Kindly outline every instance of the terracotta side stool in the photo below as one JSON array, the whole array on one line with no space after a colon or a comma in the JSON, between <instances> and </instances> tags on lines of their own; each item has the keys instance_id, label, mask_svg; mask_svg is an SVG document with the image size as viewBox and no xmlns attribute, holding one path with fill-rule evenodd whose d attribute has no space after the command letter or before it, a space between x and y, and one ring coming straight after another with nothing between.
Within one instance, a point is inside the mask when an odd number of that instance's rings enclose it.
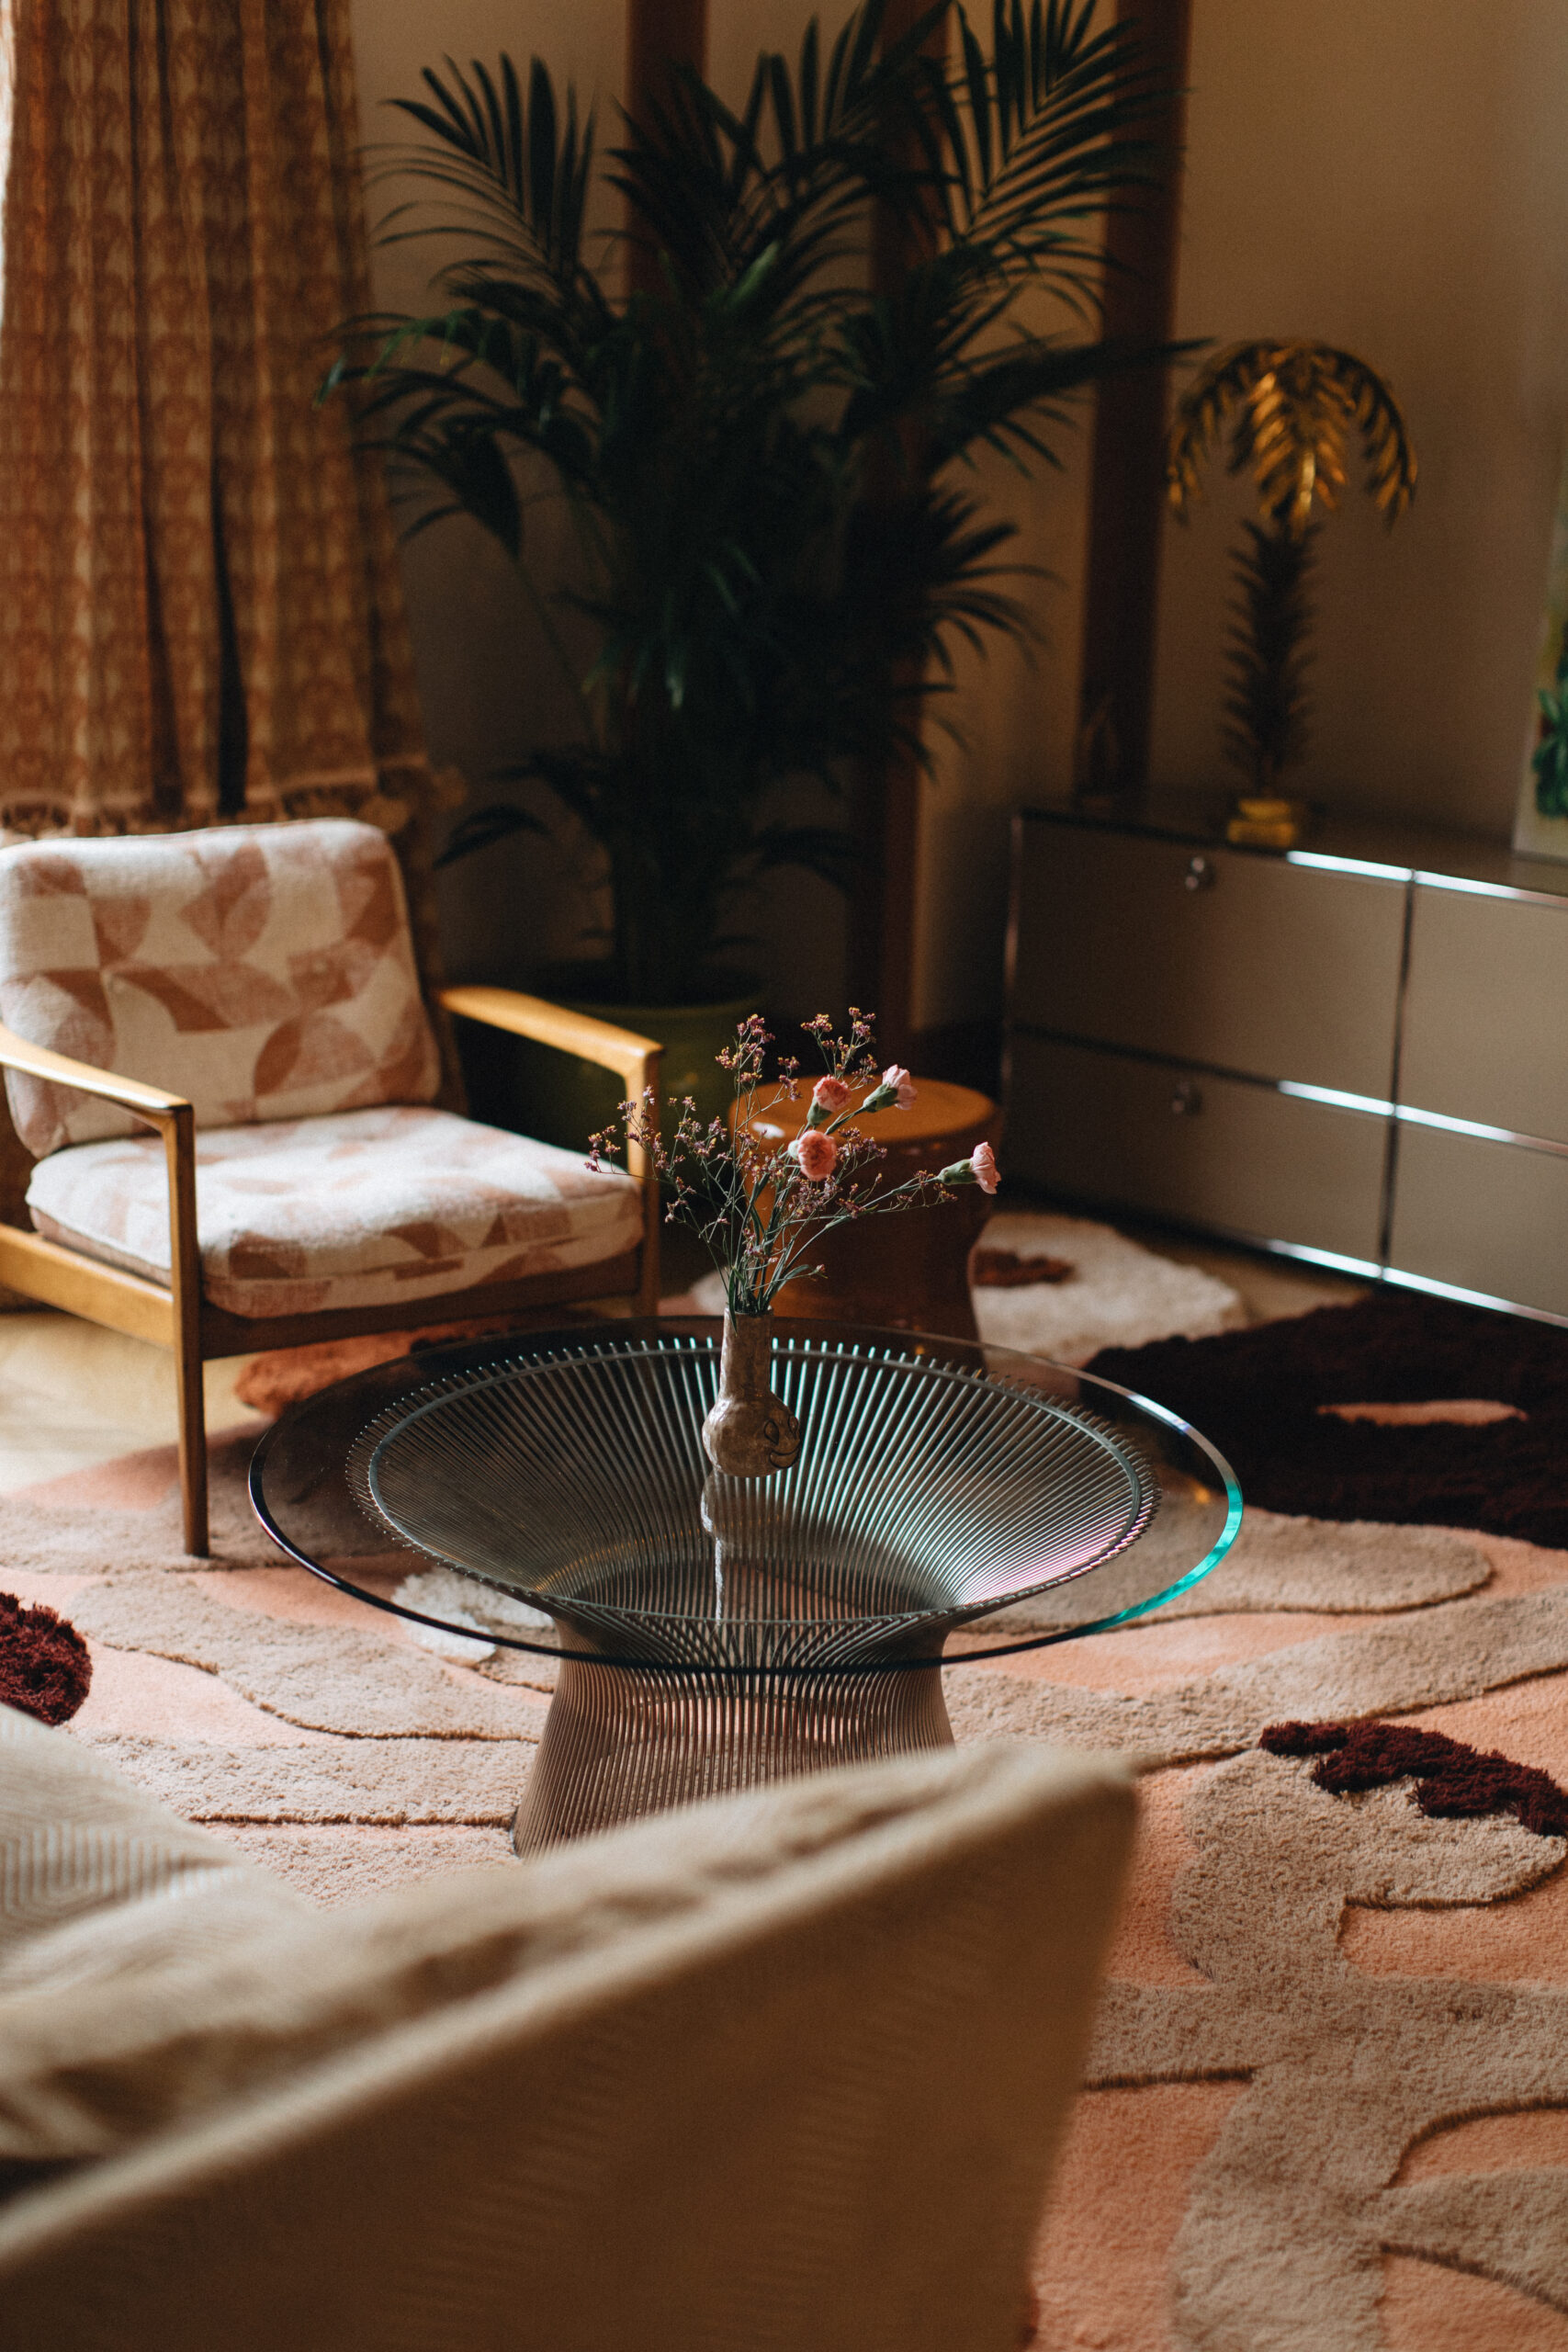
<instances>
[{"instance_id":1,"label":"terracotta side stool","mask_svg":"<svg viewBox=\"0 0 1568 2352\"><path fill-rule=\"evenodd\" d=\"M977 1187L964 1187L946 1202L854 1221L829 1232L811 1246L810 1260L825 1268L825 1279L788 1283L775 1302L782 1316L852 1320L973 1339L977 1336L967 1283L968 1254L992 1206ZM879 1187L896 1185L922 1169L933 1172L969 1154L979 1141L999 1142L1001 1114L985 1094L957 1085L916 1078L917 1100L908 1111L889 1109L868 1116L862 1131L886 1148L875 1178ZM810 1088L803 1079L798 1101L767 1104L750 1122L757 1137L783 1148L803 1129L809 1107Z\"/></svg>"}]
</instances>

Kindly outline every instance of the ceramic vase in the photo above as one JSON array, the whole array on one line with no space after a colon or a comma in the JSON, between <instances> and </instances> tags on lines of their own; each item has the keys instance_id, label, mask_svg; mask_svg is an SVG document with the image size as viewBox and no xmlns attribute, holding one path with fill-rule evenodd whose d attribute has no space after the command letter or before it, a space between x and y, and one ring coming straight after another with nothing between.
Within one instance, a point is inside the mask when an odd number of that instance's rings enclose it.
<instances>
[{"instance_id":1,"label":"ceramic vase","mask_svg":"<svg viewBox=\"0 0 1568 2352\"><path fill-rule=\"evenodd\" d=\"M735 1316L727 1308L724 1320L718 1396L703 1422L703 1444L716 1469L732 1477L759 1477L791 1466L798 1454L801 1440L798 1420L770 1387L773 1317L769 1313Z\"/></svg>"}]
</instances>

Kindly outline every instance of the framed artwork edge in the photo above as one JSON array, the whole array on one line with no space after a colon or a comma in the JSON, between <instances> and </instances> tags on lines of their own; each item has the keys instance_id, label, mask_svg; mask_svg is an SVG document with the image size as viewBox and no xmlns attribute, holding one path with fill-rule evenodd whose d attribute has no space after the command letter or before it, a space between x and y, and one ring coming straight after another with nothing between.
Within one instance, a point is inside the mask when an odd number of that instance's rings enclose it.
<instances>
[{"instance_id":1,"label":"framed artwork edge","mask_svg":"<svg viewBox=\"0 0 1568 2352\"><path fill-rule=\"evenodd\" d=\"M1568 863L1568 814L1545 815L1537 808L1535 758L1549 731L1539 697L1543 695L1562 695L1557 672L1568 645L1568 449L1565 446L1558 485L1548 566L1545 605L1534 680L1535 690L1517 797L1512 847L1518 855Z\"/></svg>"}]
</instances>

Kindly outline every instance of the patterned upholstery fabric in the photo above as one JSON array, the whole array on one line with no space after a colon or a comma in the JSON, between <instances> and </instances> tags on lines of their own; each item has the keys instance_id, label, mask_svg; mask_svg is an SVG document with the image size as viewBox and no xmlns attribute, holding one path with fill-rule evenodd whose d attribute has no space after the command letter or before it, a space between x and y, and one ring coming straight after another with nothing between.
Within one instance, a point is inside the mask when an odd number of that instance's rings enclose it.
<instances>
[{"instance_id":1,"label":"patterned upholstery fabric","mask_svg":"<svg viewBox=\"0 0 1568 2352\"><path fill-rule=\"evenodd\" d=\"M205 1295L219 1307L251 1318L378 1306L596 1263L636 1248L641 1233L640 1192L618 1170L588 1171L582 1154L541 1144L431 1108L400 1106L348 1111L304 1120L209 1130L197 1137L198 1220ZM161 1140L146 1135L53 1152L36 1166L27 1199L36 1227L47 1237L167 1284L171 1263L167 1188Z\"/></svg>"},{"instance_id":2,"label":"patterned upholstery fabric","mask_svg":"<svg viewBox=\"0 0 1568 2352\"><path fill-rule=\"evenodd\" d=\"M330 820L295 825L218 829L177 835L26 843L0 853L0 1019L27 1040L186 1096L201 1128L217 1129L388 1103L429 1102L440 1082L436 1047L421 1001L400 874L387 838L369 825ZM116 1107L9 1072L6 1083L17 1132L33 1155L144 1130Z\"/></svg>"}]
</instances>

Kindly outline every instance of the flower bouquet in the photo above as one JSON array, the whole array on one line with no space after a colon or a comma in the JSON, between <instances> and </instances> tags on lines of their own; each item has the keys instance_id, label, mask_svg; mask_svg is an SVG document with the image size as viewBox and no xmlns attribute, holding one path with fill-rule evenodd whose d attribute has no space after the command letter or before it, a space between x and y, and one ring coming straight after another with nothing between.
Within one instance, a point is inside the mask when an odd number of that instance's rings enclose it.
<instances>
[{"instance_id":1,"label":"flower bouquet","mask_svg":"<svg viewBox=\"0 0 1568 2352\"><path fill-rule=\"evenodd\" d=\"M803 1082L797 1059L783 1060L775 1081L764 1078L772 1036L758 1015L744 1022L717 1060L734 1080L735 1102L731 1119L702 1123L688 1097L668 1144L661 1138L651 1102L624 1104L619 1125L591 1139L591 1168L634 1142L651 1157L668 1193L667 1221L687 1224L700 1236L723 1275L727 1300L718 1397L703 1426L704 1444L715 1467L733 1476L761 1476L793 1464L801 1444L796 1419L769 1387L773 1303L784 1283L824 1272L808 1260L824 1233L844 1223L946 1198L960 1185L997 1191L997 1166L988 1142L938 1172L920 1171L894 1186L877 1181L885 1149L857 1122L891 1108L908 1108L917 1093L907 1069L875 1067L873 1021L851 1007L848 1035L840 1035L826 1013L805 1024L821 1054L825 1072L812 1085L806 1125L784 1152L759 1133L759 1111L784 1101L798 1102Z\"/></svg>"}]
</instances>

